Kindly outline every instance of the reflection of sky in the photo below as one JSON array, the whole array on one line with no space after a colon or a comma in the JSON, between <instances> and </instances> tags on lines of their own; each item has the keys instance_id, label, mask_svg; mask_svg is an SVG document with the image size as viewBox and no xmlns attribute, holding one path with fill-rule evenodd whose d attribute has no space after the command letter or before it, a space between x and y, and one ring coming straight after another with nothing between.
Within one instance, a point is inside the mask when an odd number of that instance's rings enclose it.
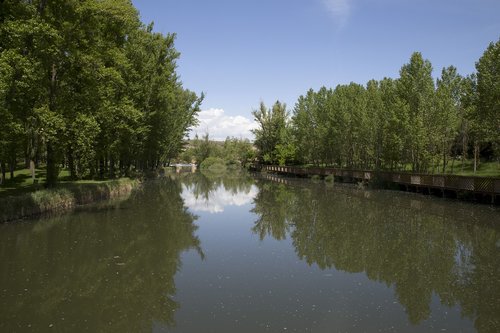
<instances>
[{"instance_id":1,"label":"reflection of sky","mask_svg":"<svg viewBox=\"0 0 500 333\"><path fill-rule=\"evenodd\" d=\"M183 185L183 190L181 195L184 200L185 205L191 210L194 211L214 213L219 213L223 212L226 206L242 206L251 202L253 198L257 195L258 191L257 186L252 186L248 192L244 192L242 191L235 194L227 190L222 185L215 190L209 193L208 199L204 196L201 195L196 198L192 191L192 189Z\"/></svg>"}]
</instances>

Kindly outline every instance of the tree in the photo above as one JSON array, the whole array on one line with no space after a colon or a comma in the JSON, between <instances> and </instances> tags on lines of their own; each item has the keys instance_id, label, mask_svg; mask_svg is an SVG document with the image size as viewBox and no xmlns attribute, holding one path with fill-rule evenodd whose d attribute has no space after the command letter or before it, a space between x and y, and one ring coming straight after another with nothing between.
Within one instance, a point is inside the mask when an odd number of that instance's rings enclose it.
<instances>
[{"instance_id":1,"label":"tree","mask_svg":"<svg viewBox=\"0 0 500 333\"><path fill-rule=\"evenodd\" d=\"M198 166L207 158L214 155L215 148L212 142L210 141L208 132L202 137L201 141L198 137L198 135L196 135L193 141L193 156Z\"/></svg>"},{"instance_id":2,"label":"tree","mask_svg":"<svg viewBox=\"0 0 500 333\"><path fill-rule=\"evenodd\" d=\"M468 136L471 140L473 145L474 173L476 173L479 162L480 146L484 142L487 135L486 127L482 124L483 120L478 111L477 92L477 79L476 75L470 75L465 78L464 83L464 94L462 101L465 111L465 116L467 120L467 124Z\"/></svg>"},{"instance_id":3,"label":"tree","mask_svg":"<svg viewBox=\"0 0 500 333\"><path fill-rule=\"evenodd\" d=\"M491 42L476 65L477 75L477 107L478 117L482 118L482 123L484 127L484 140L492 143L495 147L497 153L497 157L500 158L500 70L500 39L495 43Z\"/></svg>"},{"instance_id":4,"label":"tree","mask_svg":"<svg viewBox=\"0 0 500 333\"><path fill-rule=\"evenodd\" d=\"M73 178L90 177L114 177L116 173L126 174L134 167L139 170L153 169L167 163L181 151L190 127L196 124L196 116L203 98L188 90L184 89L176 73L176 60L180 56L174 47L175 34L164 35L153 32L153 25L144 26L140 22L138 13L129 0L85 0L51 1L43 0L25 1L5 0L0 3L0 116L2 120L0 138L0 166L3 181L7 163L11 170L11 176L20 157L30 160L44 160L47 170L47 186L55 186L61 166L68 167Z\"/></svg>"},{"instance_id":5,"label":"tree","mask_svg":"<svg viewBox=\"0 0 500 333\"><path fill-rule=\"evenodd\" d=\"M285 131L287 122L288 114L286 108L286 104L277 101L270 110L268 109L262 101L260 104L260 109L252 111L255 120L260 127L252 131L255 136L255 145L259 151L259 160L269 163L275 163L278 161L276 147L279 144L283 144L282 140L286 137L281 132Z\"/></svg>"},{"instance_id":6,"label":"tree","mask_svg":"<svg viewBox=\"0 0 500 333\"><path fill-rule=\"evenodd\" d=\"M459 128L461 112L462 79L455 67L451 66L446 68L443 68L441 76L437 81L436 98L437 116L436 123L438 127L438 132L436 133L442 143L441 151L442 157L442 173L446 173L445 172L450 151L459 132Z\"/></svg>"},{"instance_id":7,"label":"tree","mask_svg":"<svg viewBox=\"0 0 500 333\"><path fill-rule=\"evenodd\" d=\"M429 60L424 60L422 56L418 51L412 54L409 63L404 65L400 71L400 78L398 81L398 91L401 99L407 103L409 108L409 120L411 124L406 142L410 154L412 170L418 172L425 171L429 164L432 152L432 145L435 145L435 133L433 119L435 113L433 104L434 86L434 82L432 76L432 66Z\"/></svg>"}]
</instances>

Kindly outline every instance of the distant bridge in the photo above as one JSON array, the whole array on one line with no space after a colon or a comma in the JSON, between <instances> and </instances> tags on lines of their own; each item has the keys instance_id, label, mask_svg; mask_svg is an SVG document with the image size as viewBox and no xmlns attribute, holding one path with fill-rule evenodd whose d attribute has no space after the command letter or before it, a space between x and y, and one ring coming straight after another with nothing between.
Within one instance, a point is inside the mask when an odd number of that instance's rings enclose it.
<instances>
[{"instance_id":1,"label":"distant bridge","mask_svg":"<svg viewBox=\"0 0 500 333\"><path fill-rule=\"evenodd\" d=\"M184 164L178 163L176 164L172 164L171 167L174 167L177 174L178 173L183 173L187 172L192 173L196 172L197 168L196 164L193 163L189 164Z\"/></svg>"}]
</instances>

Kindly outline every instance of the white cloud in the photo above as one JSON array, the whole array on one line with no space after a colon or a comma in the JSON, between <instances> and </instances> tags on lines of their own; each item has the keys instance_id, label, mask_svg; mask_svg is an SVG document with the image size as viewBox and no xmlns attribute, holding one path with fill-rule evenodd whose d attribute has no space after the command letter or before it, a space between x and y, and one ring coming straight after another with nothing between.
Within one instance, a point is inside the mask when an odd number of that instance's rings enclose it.
<instances>
[{"instance_id":1,"label":"white cloud","mask_svg":"<svg viewBox=\"0 0 500 333\"><path fill-rule=\"evenodd\" d=\"M192 189L184 185L181 195L184 200L184 204L191 210L194 212L200 212L219 213L223 212L226 206L242 206L251 202L258 193L258 190L256 186L252 186L248 192L238 192L236 195L228 191L222 186L218 187L216 190L209 193L208 198L202 197L196 197L193 193Z\"/></svg>"},{"instance_id":2,"label":"white cloud","mask_svg":"<svg viewBox=\"0 0 500 333\"><path fill-rule=\"evenodd\" d=\"M191 138L196 134L201 136L208 132L210 137L215 140L224 140L228 137L244 138L253 139L253 135L250 130L257 128L257 124L252 120L243 116L230 116L226 115L223 109L210 108L210 109L201 111L198 115L199 125L191 130Z\"/></svg>"},{"instance_id":3,"label":"white cloud","mask_svg":"<svg viewBox=\"0 0 500 333\"><path fill-rule=\"evenodd\" d=\"M350 13L351 9L351 0L322 0L324 5L334 18L339 27L343 27L346 23Z\"/></svg>"}]
</instances>

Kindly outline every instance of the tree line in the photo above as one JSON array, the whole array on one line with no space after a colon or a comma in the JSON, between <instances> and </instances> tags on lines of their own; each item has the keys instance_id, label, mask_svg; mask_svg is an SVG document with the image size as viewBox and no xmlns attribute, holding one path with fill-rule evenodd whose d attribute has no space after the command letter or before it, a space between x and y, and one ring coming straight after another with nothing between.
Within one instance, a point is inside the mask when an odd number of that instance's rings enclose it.
<instances>
[{"instance_id":1,"label":"tree line","mask_svg":"<svg viewBox=\"0 0 500 333\"><path fill-rule=\"evenodd\" d=\"M210 164L214 162L230 169L237 169L243 167L248 163L253 161L255 158L255 150L250 140L242 138L228 137L223 141L215 141L210 139L209 133L206 133L200 138L197 133L194 138L190 140L186 148L179 156L179 160L189 163L195 162L198 166L203 166L203 162Z\"/></svg>"},{"instance_id":2,"label":"tree line","mask_svg":"<svg viewBox=\"0 0 500 333\"><path fill-rule=\"evenodd\" d=\"M462 77L453 66L443 68L439 78L433 79L431 62L417 52L412 55L409 62L400 69L400 77L395 79L385 78L379 81L371 80L365 85L354 83L339 85L333 89L323 87L316 91L311 89L297 101L290 116L285 104L278 101L269 109L262 102L260 108L252 112L259 126L254 132L260 161L265 163L330 165L339 167L402 170L410 169L415 172L445 172L447 167L453 169L456 158L463 162L472 156L474 160L474 173L481 158L491 160L500 157L500 40L495 43L491 43L476 64L476 73Z\"/></svg>"},{"instance_id":3,"label":"tree line","mask_svg":"<svg viewBox=\"0 0 500 333\"><path fill-rule=\"evenodd\" d=\"M3 180L8 167L12 177L17 164L21 159L27 164L46 164L46 179L49 186L56 184L60 167L67 167L73 179L85 177L111 177L127 174L132 170L154 169L179 154L183 147L188 128L196 124L196 117L203 97L183 88L176 71L176 61L180 55L174 47L175 34L164 35L153 32L153 24L145 25L141 23L138 13L129 0L75 0L59 1L37 0L28 1L4 0L0 3L0 155L1 176Z\"/></svg>"}]
</instances>

